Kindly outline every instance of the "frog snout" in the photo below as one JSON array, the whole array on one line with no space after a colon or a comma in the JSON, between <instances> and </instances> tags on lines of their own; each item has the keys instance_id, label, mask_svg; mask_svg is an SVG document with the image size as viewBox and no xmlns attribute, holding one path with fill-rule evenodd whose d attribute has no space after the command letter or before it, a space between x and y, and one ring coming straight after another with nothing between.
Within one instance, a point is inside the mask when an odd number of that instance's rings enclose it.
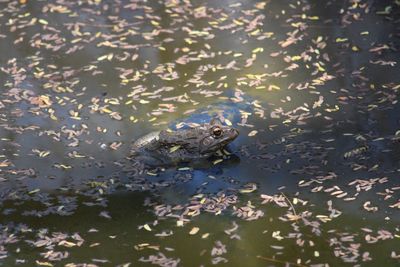
<instances>
[{"instance_id":1,"label":"frog snout","mask_svg":"<svg viewBox=\"0 0 400 267\"><path fill-rule=\"evenodd\" d=\"M239 131L236 129L232 129L230 130L232 138L234 139L239 135Z\"/></svg>"}]
</instances>

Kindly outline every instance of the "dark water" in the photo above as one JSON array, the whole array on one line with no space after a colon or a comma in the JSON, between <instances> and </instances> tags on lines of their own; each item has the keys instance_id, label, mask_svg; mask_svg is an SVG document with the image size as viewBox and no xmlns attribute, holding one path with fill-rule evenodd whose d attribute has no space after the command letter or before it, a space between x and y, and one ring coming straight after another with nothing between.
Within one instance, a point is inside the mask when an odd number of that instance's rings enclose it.
<instances>
[{"instance_id":1,"label":"dark water","mask_svg":"<svg viewBox=\"0 0 400 267\"><path fill-rule=\"evenodd\" d=\"M210 266L214 264L230 266L340 266L344 265L379 266L395 266L399 264L399 189L400 154L399 53L399 5L398 1L214 1L26 1L0 1L0 79L2 83L0 129L1 134L0 173L1 217L0 266L74 266L85 263L100 266L152 266L147 259L160 266ZM132 141L151 131L178 127L180 122L202 123L218 113L242 133L229 148L235 154L229 160L181 169L171 168L157 175L148 174L142 179L153 186L150 190L132 190L131 179L122 170ZM192 216L190 206L201 204L200 215ZM272 196L272 203L261 203L266 195Z\"/></svg>"}]
</instances>

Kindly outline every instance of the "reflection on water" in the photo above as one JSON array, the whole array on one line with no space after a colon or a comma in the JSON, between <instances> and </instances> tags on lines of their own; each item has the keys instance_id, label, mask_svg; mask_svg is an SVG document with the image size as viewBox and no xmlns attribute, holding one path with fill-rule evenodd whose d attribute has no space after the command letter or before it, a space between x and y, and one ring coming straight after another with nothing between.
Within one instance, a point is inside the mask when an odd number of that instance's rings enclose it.
<instances>
[{"instance_id":1,"label":"reflection on water","mask_svg":"<svg viewBox=\"0 0 400 267\"><path fill-rule=\"evenodd\" d=\"M396 1L329 1L322 5L314 1L215 1L196 3L192 1L38 1L0 1L0 45L1 79L3 88L0 100L1 168L0 173L1 219L0 266L36 264L46 266L71 263L91 263L102 266L130 263L140 266L208 266L214 264L237 266L291 265L295 266L356 264L393 266L398 263L399 213L398 176L400 159L399 132L400 126L398 46L399 6ZM221 162L215 159L166 169L159 173L148 173L139 178L131 178L124 170L132 141L154 130L185 128L187 124L208 122L213 117L219 117L240 130L241 134L230 147L232 155Z\"/></svg>"}]
</instances>

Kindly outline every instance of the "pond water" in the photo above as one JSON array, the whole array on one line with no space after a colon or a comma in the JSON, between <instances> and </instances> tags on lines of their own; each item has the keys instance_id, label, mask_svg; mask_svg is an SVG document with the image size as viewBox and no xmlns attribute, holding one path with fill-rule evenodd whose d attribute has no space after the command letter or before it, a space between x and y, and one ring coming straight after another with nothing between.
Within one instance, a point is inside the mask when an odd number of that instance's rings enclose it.
<instances>
[{"instance_id":1,"label":"pond water","mask_svg":"<svg viewBox=\"0 0 400 267\"><path fill-rule=\"evenodd\" d=\"M0 266L345 266L395 266L399 264L400 213L400 105L399 49L400 5L398 1L270 1L139 1L115 0L63 1L0 0L0 79L3 85L0 100L0 198ZM207 122L215 116L239 130L241 135L229 146L232 156L225 159L212 159L201 165L188 164L166 168L160 172L145 171L141 176L132 176L124 170L132 166L127 158L134 140L149 132Z\"/></svg>"}]
</instances>

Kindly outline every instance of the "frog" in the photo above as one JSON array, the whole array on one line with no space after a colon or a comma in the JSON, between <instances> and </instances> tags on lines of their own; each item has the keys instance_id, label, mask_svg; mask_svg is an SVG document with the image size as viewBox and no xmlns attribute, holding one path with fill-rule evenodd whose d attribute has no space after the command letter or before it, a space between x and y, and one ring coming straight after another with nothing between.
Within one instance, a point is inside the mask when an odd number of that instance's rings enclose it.
<instances>
[{"instance_id":1,"label":"frog","mask_svg":"<svg viewBox=\"0 0 400 267\"><path fill-rule=\"evenodd\" d=\"M223 125L219 119L212 119L209 123L205 123L186 129L170 130L163 130L149 133L138 139L133 143L131 153L133 158L143 160L147 165L160 166L166 164L171 164L183 162L188 162L210 158L218 152L225 148L228 144L234 141L239 135L239 130L228 125Z\"/></svg>"}]
</instances>

